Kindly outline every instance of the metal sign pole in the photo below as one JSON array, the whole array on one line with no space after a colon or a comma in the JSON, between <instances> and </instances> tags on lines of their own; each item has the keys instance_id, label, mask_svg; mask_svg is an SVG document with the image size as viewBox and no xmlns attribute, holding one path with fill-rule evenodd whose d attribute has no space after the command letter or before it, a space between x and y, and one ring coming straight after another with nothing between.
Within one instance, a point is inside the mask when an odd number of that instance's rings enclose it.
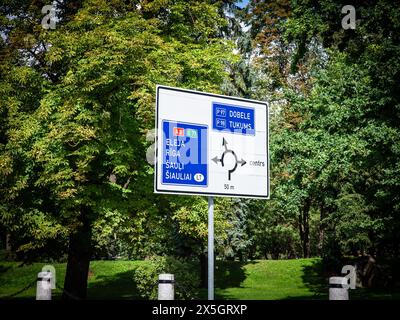
<instances>
[{"instance_id":1,"label":"metal sign pole","mask_svg":"<svg viewBox=\"0 0 400 320\"><path fill-rule=\"evenodd\" d=\"M212 196L209 196L208 199L208 300L214 300L214 200Z\"/></svg>"}]
</instances>

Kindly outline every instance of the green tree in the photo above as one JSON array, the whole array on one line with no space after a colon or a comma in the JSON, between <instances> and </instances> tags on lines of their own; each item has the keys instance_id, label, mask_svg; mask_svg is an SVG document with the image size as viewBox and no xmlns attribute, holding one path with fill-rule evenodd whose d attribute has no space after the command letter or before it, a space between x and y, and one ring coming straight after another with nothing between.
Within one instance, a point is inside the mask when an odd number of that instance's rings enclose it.
<instances>
[{"instance_id":1,"label":"green tree","mask_svg":"<svg viewBox=\"0 0 400 320\"><path fill-rule=\"evenodd\" d=\"M298 228L304 257L312 254L311 238L317 241L317 252L323 249L326 255L361 252L398 255L399 239L395 230L398 226L399 190L398 168L399 120L398 114L399 24L399 6L389 1L354 2L358 18L355 30L344 30L341 25L343 1L328 1L251 1L248 8L248 17L257 59L271 89L276 91L269 100L272 106L271 147L272 177L271 186L274 191L271 206L278 204L277 210L286 210L287 221ZM317 223L318 236L310 235L315 228L310 222ZM313 219L314 212L319 212L319 219ZM292 213L297 216L297 222L293 224Z\"/></svg>"},{"instance_id":2,"label":"green tree","mask_svg":"<svg viewBox=\"0 0 400 320\"><path fill-rule=\"evenodd\" d=\"M157 202L163 196L153 196L152 181L153 169L145 161L146 148L145 133L153 127L155 86L158 83L218 92L225 76L224 62L232 57L230 44L221 39L218 28L225 24L220 2L148 1L136 6L123 1L88 0L83 2L82 7L54 30L45 31L38 25L34 30L35 37L46 45L40 53L44 63L33 68L25 57L13 51L16 63L4 63L5 76L1 82L2 98L1 111L5 116L4 140L1 145L0 160L3 180L1 185L2 201L1 222L9 228L23 228L27 236L19 249L27 251L37 246L44 247L49 238L57 239L61 236L69 238L68 259L65 283L65 291L80 298L85 298L89 263L93 250L93 227L96 231L110 216L114 222L119 215L125 223L136 220L134 227L140 227L147 217L158 214ZM63 66L55 77L46 76L46 70L57 70L57 66ZM119 213L125 213L130 219L123 219Z\"/></svg>"},{"instance_id":3,"label":"green tree","mask_svg":"<svg viewBox=\"0 0 400 320\"><path fill-rule=\"evenodd\" d=\"M370 217L366 221L374 221L373 230L368 236L371 242L370 253L378 255L391 255L398 256L400 243L398 232L399 188L400 184L398 159L399 133L399 96L398 91L399 79L400 22L399 18L400 6L396 3L381 0L369 2L357 1L354 4L357 14L356 30L342 30L340 22L343 16L341 9L345 3L341 1L298 2L292 16L287 25L287 37L298 43L303 42L307 44L317 39L327 48L346 53L346 57L340 62L333 63L337 70L334 74L345 73L352 69L346 79L341 80L353 85L352 87L343 85L340 91L330 91L334 79L325 78L325 87L319 94L327 96L325 105L331 103L332 96L342 96L341 101L331 105L332 110L328 114L312 112L326 119L324 130L342 132L347 129L351 133L352 143L348 143L348 150L360 149L359 155L352 159L351 164L355 173L351 193L360 194L366 210L358 211ZM352 108L345 112L345 107L351 100L355 101ZM340 193L342 198L344 193L336 191L335 198L337 201ZM335 115L334 120L329 115ZM350 209L353 204L348 203ZM323 110L330 109L326 106ZM345 155L345 149L341 154Z\"/></svg>"}]
</instances>

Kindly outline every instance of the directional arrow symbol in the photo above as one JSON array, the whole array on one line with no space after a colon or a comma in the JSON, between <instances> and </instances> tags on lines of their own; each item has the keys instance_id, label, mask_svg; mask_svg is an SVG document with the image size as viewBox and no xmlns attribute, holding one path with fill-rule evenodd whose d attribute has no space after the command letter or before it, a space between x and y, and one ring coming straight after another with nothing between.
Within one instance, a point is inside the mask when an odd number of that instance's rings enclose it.
<instances>
[{"instance_id":1,"label":"directional arrow symbol","mask_svg":"<svg viewBox=\"0 0 400 320\"><path fill-rule=\"evenodd\" d=\"M212 157L212 161L214 161L217 165L219 161L220 163L221 161L221 159L218 159L218 157L216 155L213 159Z\"/></svg>"},{"instance_id":2,"label":"directional arrow symbol","mask_svg":"<svg viewBox=\"0 0 400 320\"><path fill-rule=\"evenodd\" d=\"M221 162L222 167L224 167L224 159L225 155L229 153L232 154L235 160L234 165L231 169L228 170L228 180L231 180L231 174L235 171L238 166L238 164L242 164L240 165L243 166L247 163L242 157L240 161L238 161L236 153L232 150L228 149L227 146L228 143L224 137L223 138L222 145L225 149L226 150L222 153L221 158L218 158L218 155L211 159L218 165L218 162Z\"/></svg>"},{"instance_id":3,"label":"directional arrow symbol","mask_svg":"<svg viewBox=\"0 0 400 320\"><path fill-rule=\"evenodd\" d=\"M223 136L223 140L222 144L225 148L226 151L227 149L227 144L228 144L224 137Z\"/></svg>"}]
</instances>

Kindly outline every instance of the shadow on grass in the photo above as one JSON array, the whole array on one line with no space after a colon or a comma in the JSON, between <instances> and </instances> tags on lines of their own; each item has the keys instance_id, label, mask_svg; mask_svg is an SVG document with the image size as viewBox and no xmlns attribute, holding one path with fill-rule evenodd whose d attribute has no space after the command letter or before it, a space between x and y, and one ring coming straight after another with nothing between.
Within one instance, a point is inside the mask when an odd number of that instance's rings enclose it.
<instances>
[{"instance_id":1,"label":"shadow on grass","mask_svg":"<svg viewBox=\"0 0 400 320\"><path fill-rule=\"evenodd\" d=\"M238 261L216 261L215 280L215 288L218 289L236 288L240 288L242 284L248 275L245 270L244 266L250 264L254 264L258 262L254 261L240 262ZM224 300L228 299L231 300L236 298L224 293L216 291L215 298L219 300Z\"/></svg>"},{"instance_id":2,"label":"shadow on grass","mask_svg":"<svg viewBox=\"0 0 400 320\"><path fill-rule=\"evenodd\" d=\"M215 276L215 285L217 288L224 289L231 287L240 287L240 284L245 280L246 276L245 272L244 267L247 263L235 261L217 261L216 265Z\"/></svg>"},{"instance_id":3,"label":"shadow on grass","mask_svg":"<svg viewBox=\"0 0 400 320\"><path fill-rule=\"evenodd\" d=\"M111 275L101 275L97 276L95 282L89 282L87 294L88 299L101 299L136 300L143 300L139 293L134 277L135 269ZM221 261L216 261L215 270L215 288L219 289L234 288L240 287L242 283L246 278L246 274L244 266L250 263L257 263L255 262ZM207 289L200 289L200 299L207 299ZM215 298L218 299L233 299L230 296L216 293Z\"/></svg>"},{"instance_id":4,"label":"shadow on grass","mask_svg":"<svg viewBox=\"0 0 400 320\"><path fill-rule=\"evenodd\" d=\"M390 289L381 289L361 288L357 288L354 290L350 290L349 295L349 299L352 300L400 300L400 290Z\"/></svg>"},{"instance_id":5,"label":"shadow on grass","mask_svg":"<svg viewBox=\"0 0 400 320\"><path fill-rule=\"evenodd\" d=\"M137 286L136 282L134 280L134 275L135 269L115 274L108 276L103 276L101 275L96 277L96 281L88 284L87 296L89 300L93 299L122 300L140 300L144 299L140 295Z\"/></svg>"},{"instance_id":6,"label":"shadow on grass","mask_svg":"<svg viewBox=\"0 0 400 320\"><path fill-rule=\"evenodd\" d=\"M289 297L285 300L329 300L329 277L334 276L339 276L339 272L335 272L330 268L325 267L321 259L319 260L314 260L311 265L304 266L302 278L304 285L314 294L311 296L303 296ZM358 288L349 291L349 300L396 300L400 299L400 291L396 290L372 288Z\"/></svg>"},{"instance_id":7,"label":"shadow on grass","mask_svg":"<svg viewBox=\"0 0 400 320\"><path fill-rule=\"evenodd\" d=\"M0 275L5 273L10 269L12 268L9 266L0 265Z\"/></svg>"},{"instance_id":8,"label":"shadow on grass","mask_svg":"<svg viewBox=\"0 0 400 320\"><path fill-rule=\"evenodd\" d=\"M326 269L321 259L311 261L311 265L304 266L302 272L303 272L302 279L304 284L309 290L313 292L316 297L321 296L327 296L328 288L328 280L329 276Z\"/></svg>"},{"instance_id":9,"label":"shadow on grass","mask_svg":"<svg viewBox=\"0 0 400 320\"><path fill-rule=\"evenodd\" d=\"M88 289L88 299L111 299L142 300L137 289L137 286L134 280L134 269L111 275L100 275L96 277L96 281L89 284ZM233 261L216 261L215 270L215 296L216 300L234 300L239 298L231 295L224 289L243 287L243 283L249 275L245 268L246 265L260 263L257 261L249 261L245 262ZM315 259L309 264L302 267L302 282L311 294L302 296L289 296L282 300L328 300L328 295L329 289L328 282L328 278L334 275L324 265L321 259ZM388 290L357 289L349 292L350 300L400 299L400 292L388 292ZM207 299L207 289L201 289L199 299Z\"/></svg>"},{"instance_id":10,"label":"shadow on grass","mask_svg":"<svg viewBox=\"0 0 400 320\"><path fill-rule=\"evenodd\" d=\"M323 263L321 259L317 259L313 260L311 264L302 267L302 274L301 278L304 285L311 293L311 295L303 296L289 296L283 300L328 300L328 280L329 276Z\"/></svg>"}]
</instances>

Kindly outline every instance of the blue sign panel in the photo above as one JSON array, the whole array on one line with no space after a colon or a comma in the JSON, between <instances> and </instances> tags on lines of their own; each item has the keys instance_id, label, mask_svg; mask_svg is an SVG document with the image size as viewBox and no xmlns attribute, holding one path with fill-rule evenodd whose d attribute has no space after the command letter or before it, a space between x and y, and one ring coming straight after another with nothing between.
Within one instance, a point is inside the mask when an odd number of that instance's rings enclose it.
<instances>
[{"instance_id":1,"label":"blue sign panel","mask_svg":"<svg viewBox=\"0 0 400 320\"><path fill-rule=\"evenodd\" d=\"M237 133L245 135L255 135L255 123L254 116L255 112L253 108L246 108L237 106L229 105L218 103L213 102L212 106L213 118L213 130L232 132L230 133Z\"/></svg>"},{"instance_id":2,"label":"blue sign panel","mask_svg":"<svg viewBox=\"0 0 400 320\"><path fill-rule=\"evenodd\" d=\"M163 128L162 147L162 184L169 184L191 186L208 186L208 167L207 140L208 128L206 125L192 124L180 122L163 120L162 124Z\"/></svg>"}]
</instances>

